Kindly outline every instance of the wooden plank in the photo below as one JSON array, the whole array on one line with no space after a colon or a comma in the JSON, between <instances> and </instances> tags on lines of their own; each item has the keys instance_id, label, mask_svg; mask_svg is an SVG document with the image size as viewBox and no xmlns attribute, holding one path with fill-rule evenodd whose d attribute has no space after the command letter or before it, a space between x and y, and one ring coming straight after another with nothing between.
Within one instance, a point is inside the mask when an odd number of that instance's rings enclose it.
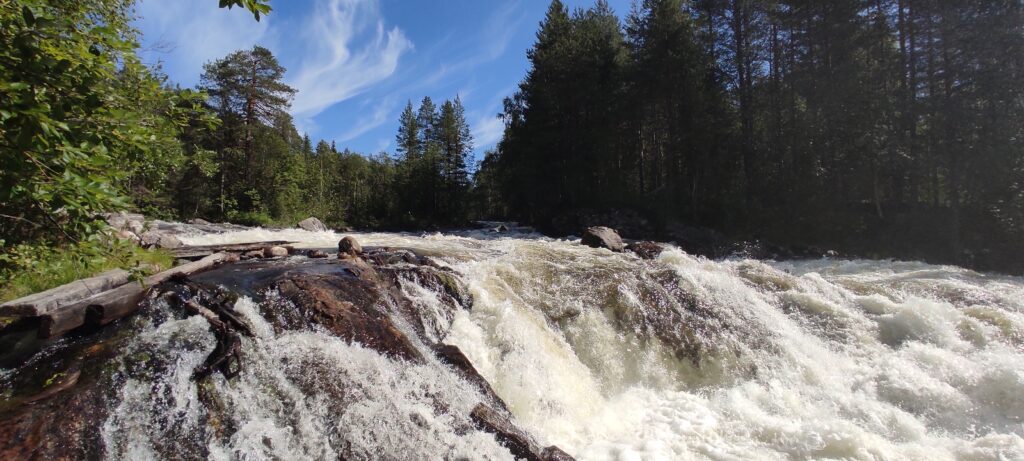
<instances>
[{"instance_id":1,"label":"wooden plank","mask_svg":"<svg viewBox=\"0 0 1024 461\"><path fill-rule=\"evenodd\" d=\"M196 261L167 270L146 278L143 282L131 282L54 310L42 316L39 337L50 338L61 335L81 326L87 322L98 325L105 325L134 312L150 287L165 281L178 274L189 275L212 268L221 263L237 261L238 256L231 253L218 253Z\"/></svg>"},{"instance_id":2,"label":"wooden plank","mask_svg":"<svg viewBox=\"0 0 1024 461\"><path fill-rule=\"evenodd\" d=\"M240 253L249 251L260 250L268 246L283 246L297 243L288 241L267 241L265 242L256 242L231 244L196 246L187 246L171 250L172 255L177 258L193 258L202 257L222 252L233 252Z\"/></svg>"},{"instance_id":3,"label":"wooden plank","mask_svg":"<svg viewBox=\"0 0 1024 461\"><path fill-rule=\"evenodd\" d=\"M0 307L0 315L24 317L45 315L61 306L111 289L129 282L130 273L122 269L114 269L89 278L79 280L38 293L4 303Z\"/></svg>"}]
</instances>

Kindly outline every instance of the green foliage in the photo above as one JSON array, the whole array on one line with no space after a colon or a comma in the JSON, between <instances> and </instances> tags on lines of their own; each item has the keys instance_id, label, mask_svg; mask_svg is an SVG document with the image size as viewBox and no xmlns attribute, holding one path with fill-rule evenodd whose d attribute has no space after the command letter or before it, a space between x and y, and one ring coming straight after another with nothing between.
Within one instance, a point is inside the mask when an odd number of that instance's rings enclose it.
<instances>
[{"instance_id":1,"label":"green foliage","mask_svg":"<svg viewBox=\"0 0 1024 461\"><path fill-rule=\"evenodd\" d=\"M132 2L98 0L75 2L52 0L30 0L0 4L0 117L0 232L13 243L55 236L64 241L78 241L93 234L99 227L94 217L100 212L129 207L129 191L141 206L152 206L156 196L166 193L168 174L187 160L177 135L186 124L214 122L201 106L203 98L198 92L165 89L164 80L141 64L134 53L134 31L127 25L127 10Z\"/></svg>"},{"instance_id":2,"label":"green foliage","mask_svg":"<svg viewBox=\"0 0 1024 461\"><path fill-rule=\"evenodd\" d=\"M263 0L219 0L219 4L220 8L232 8L235 6L239 6L247 9L251 11L258 22L261 18L261 15L269 14L272 10L267 1Z\"/></svg>"},{"instance_id":3,"label":"green foliage","mask_svg":"<svg viewBox=\"0 0 1024 461\"><path fill-rule=\"evenodd\" d=\"M55 246L48 244L20 244L5 248L0 255L0 303L68 283L112 269L120 268L136 272L140 276L171 267L173 263L173 256L160 250L144 250L130 243L107 238L94 237L79 243L66 246Z\"/></svg>"},{"instance_id":4,"label":"green foliage","mask_svg":"<svg viewBox=\"0 0 1024 461\"><path fill-rule=\"evenodd\" d=\"M95 231L92 215L97 212L127 206L115 185L121 174L110 146L132 141L131 132L118 122L126 113L124 101L114 89L118 60L132 49L122 14L125 4L117 2L56 2L37 0L0 3L0 135L0 215L0 232L12 241L31 239L47 233L60 232L66 239L78 239Z\"/></svg>"}]
</instances>

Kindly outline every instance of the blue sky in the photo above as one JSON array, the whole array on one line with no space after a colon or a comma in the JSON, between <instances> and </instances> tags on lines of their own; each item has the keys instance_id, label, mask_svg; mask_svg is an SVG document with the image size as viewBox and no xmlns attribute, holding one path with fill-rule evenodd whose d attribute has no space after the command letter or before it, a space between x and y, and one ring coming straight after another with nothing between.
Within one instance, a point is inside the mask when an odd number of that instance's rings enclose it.
<instances>
[{"instance_id":1,"label":"blue sky","mask_svg":"<svg viewBox=\"0 0 1024 461\"><path fill-rule=\"evenodd\" d=\"M161 63L172 81L188 88L197 85L204 63L255 44L271 49L288 71L285 81L299 90L291 108L299 130L316 139L326 139L359 152L393 151L398 116L409 99L415 104L426 95L437 101L459 95L466 107L478 154L500 140L502 125L497 116L503 98L513 92L527 70L526 50L531 46L548 4L548 0L457 0L435 1L394 0L271 0L274 11L258 23L244 10L218 10L216 0L141 0L136 9L136 26L143 32L142 57L149 64ZM630 0L610 0L610 4L620 16L628 12ZM569 8L590 6L593 0L567 0Z\"/></svg>"}]
</instances>

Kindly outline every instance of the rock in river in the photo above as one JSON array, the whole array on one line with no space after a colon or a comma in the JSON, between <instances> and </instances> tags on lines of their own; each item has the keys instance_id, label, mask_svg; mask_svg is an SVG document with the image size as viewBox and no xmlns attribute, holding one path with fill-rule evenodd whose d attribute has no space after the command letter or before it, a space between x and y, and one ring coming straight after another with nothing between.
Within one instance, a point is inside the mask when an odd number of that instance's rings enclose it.
<instances>
[{"instance_id":1,"label":"rock in river","mask_svg":"<svg viewBox=\"0 0 1024 461\"><path fill-rule=\"evenodd\" d=\"M345 254L343 255L357 256L362 253L362 247L354 237L346 236L340 240L338 245L339 255Z\"/></svg>"},{"instance_id":2,"label":"rock in river","mask_svg":"<svg viewBox=\"0 0 1024 461\"><path fill-rule=\"evenodd\" d=\"M617 232L610 228L601 226L587 228L584 232L582 238L582 244L596 248L606 248L615 252L622 252L624 248L623 241Z\"/></svg>"},{"instance_id":3,"label":"rock in river","mask_svg":"<svg viewBox=\"0 0 1024 461\"><path fill-rule=\"evenodd\" d=\"M298 223L298 227L304 230L312 232L324 232L328 230L326 226L316 217L310 217Z\"/></svg>"}]
</instances>

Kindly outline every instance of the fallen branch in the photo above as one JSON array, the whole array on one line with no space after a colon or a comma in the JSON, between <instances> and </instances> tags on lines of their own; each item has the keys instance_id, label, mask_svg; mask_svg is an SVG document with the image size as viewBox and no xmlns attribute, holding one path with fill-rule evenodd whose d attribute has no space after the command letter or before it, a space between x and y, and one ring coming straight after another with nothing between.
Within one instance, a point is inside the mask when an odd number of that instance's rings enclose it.
<instances>
[{"instance_id":1,"label":"fallen branch","mask_svg":"<svg viewBox=\"0 0 1024 461\"><path fill-rule=\"evenodd\" d=\"M215 371L219 371L228 379L238 375L242 370L240 333L252 337L251 328L233 313L233 299L215 289L211 290L201 285L190 281L183 275L175 278L181 284L164 295L180 304L187 313L201 316L206 319L217 340L217 345L204 362L194 373L194 379L205 378ZM209 307L200 304L197 299L203 300Z\"/></svg>"}]
</instances>

